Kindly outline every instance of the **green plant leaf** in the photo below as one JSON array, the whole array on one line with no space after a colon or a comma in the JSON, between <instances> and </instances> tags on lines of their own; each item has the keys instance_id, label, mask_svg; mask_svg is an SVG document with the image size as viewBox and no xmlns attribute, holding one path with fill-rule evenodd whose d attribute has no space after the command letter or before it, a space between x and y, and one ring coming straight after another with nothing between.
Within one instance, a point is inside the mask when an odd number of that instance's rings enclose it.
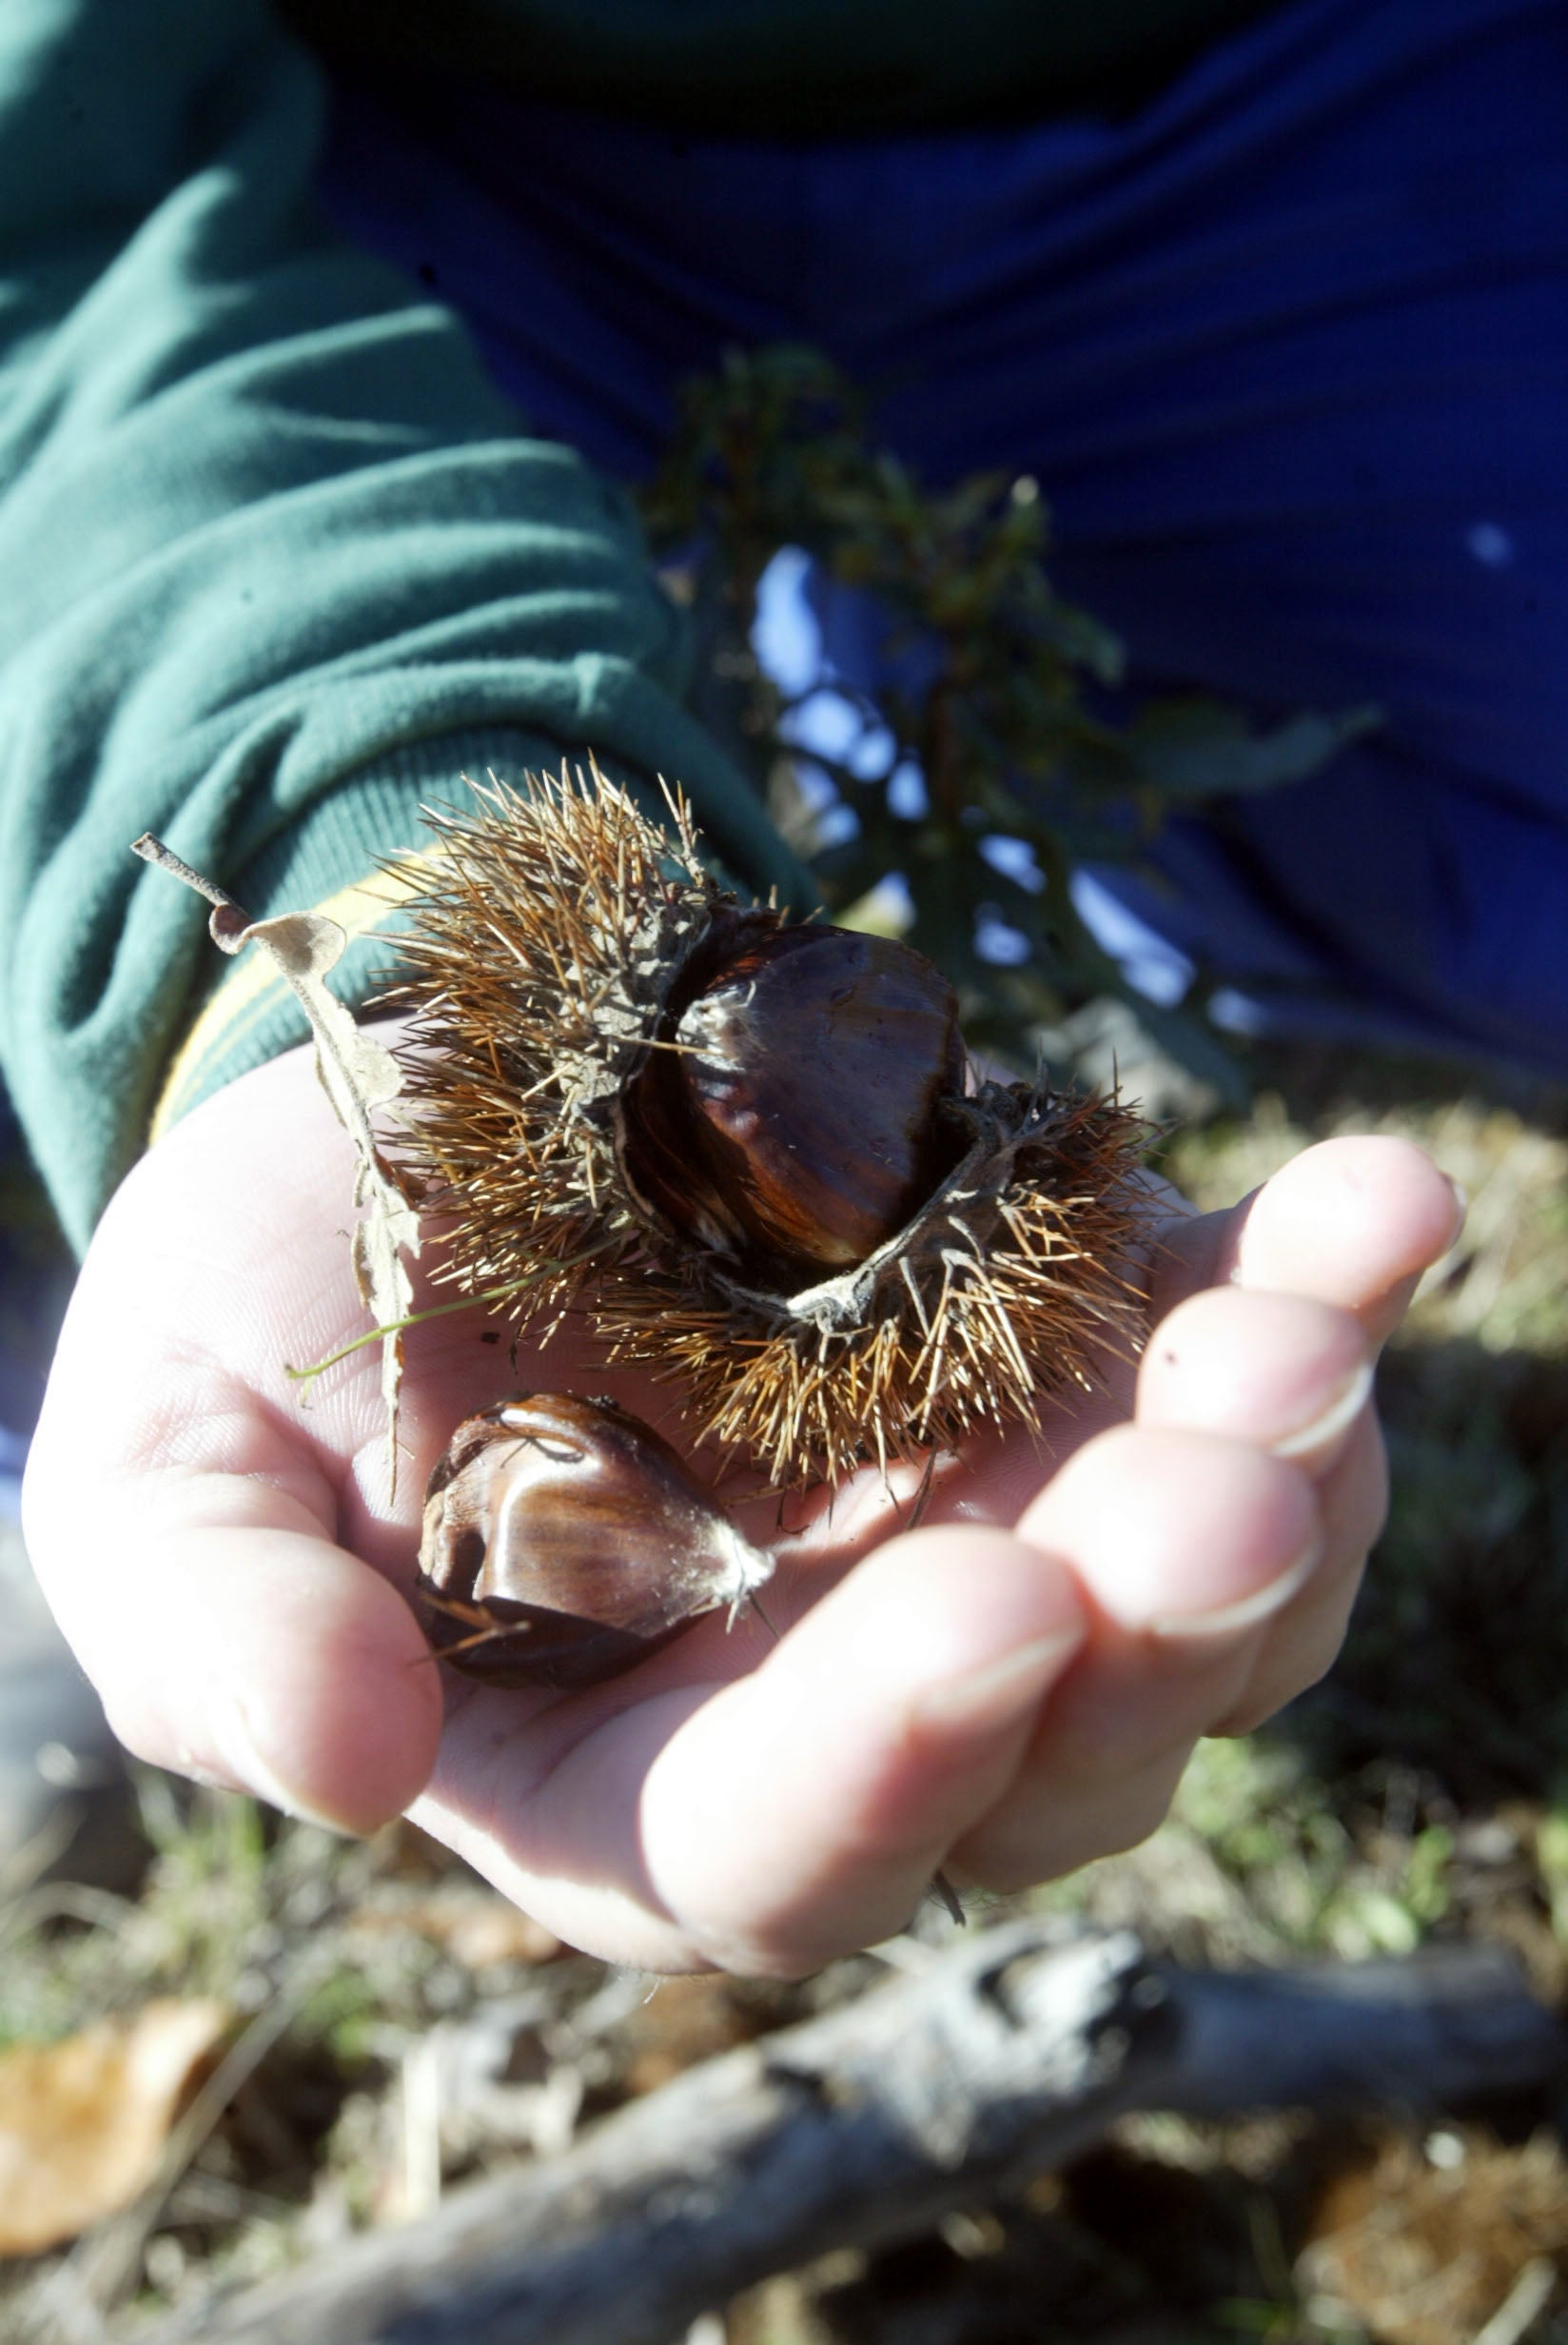
<instances>
[{"instance_id":1,"label":"green plant leaf","mask_svg":"<svg viewBox=\"0 0 1568 2345\"><path fill-rule=\"evenodd\" d=\"M1166 802L1188 803L1218 796L1259 792L1308 778L1330 760L1346 743L1374 728L1382 720L1376 708L1361 707L1334 714L1303 711L1266 732L1253 732L1244 715L1217 700L1198 696L1156 701L1141 711L1128 731L1127 745L1141 780Z\"/></svg>"}]
</instances>

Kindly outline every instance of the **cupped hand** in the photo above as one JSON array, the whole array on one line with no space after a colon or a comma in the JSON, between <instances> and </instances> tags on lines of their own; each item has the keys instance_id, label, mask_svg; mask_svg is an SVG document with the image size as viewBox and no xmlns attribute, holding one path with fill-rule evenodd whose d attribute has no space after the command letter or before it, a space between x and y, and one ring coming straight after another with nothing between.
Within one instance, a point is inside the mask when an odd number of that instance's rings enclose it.
<instances>
[{"instance_id":1,"label":"cupped hand","mask_svg":"<svg viewBox=\"0 0 1568 2345\"><path fill-rule=\"evenodd\" d=\"M902 1531L897 1500L869 1469L785 1531L763 1621L711 1618L619 1680L578 1692L484 1688L436 1667L408 1603L424 1479L460 1417L517 1389L608 1392L678 1440L668 1390L605 1369L566 1333L510 1361L507 1332L476 1309L427 1322L410 1334L394 1488L374 1345L303 1389L284 1374L363 1331L344 1239L353 1166L303 1051L240 1079L187 1118L127 1179L93 1240L61 1341L27 1477L25 1528L37 1571L121 1738L143 1758L361 1833L405 1810L568 1941L629 1964L794 1975L901 1928L938 1866L960 1882L1017 1888L1136 1842L1159 1823L1196 1739L1248 1729L1318 1678L1333 1659L1384 1503L1383 1457L1370 1397L1373 1358L1461 1217L1452 1188L1418 1150L1395 1139L1339 1139L1311 1149L1227 1214L1151 1208L1148 1335L1141 1363L1109 1364L1106 1392L1049 1409L1037 1429L978 1441L936 1475L921 1527ZM779 1537L772 1504L747 1518L754 1537Z\"/></svg>"}]
</instances>

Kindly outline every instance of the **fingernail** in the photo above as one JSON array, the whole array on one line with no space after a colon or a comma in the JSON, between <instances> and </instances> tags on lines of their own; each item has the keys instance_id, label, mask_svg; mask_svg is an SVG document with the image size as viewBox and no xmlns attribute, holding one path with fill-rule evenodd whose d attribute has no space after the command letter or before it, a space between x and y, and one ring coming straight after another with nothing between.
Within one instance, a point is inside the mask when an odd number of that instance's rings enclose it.
<instances>
[{"instance_id":1,"label":"fingernail","mask_svg":"<svg viewBox=\"0 0 1568 2345\"><path fill-rule=\"evenodd\" d=\"M1327 1447L1346 1430L1360 1413L1373 1386L1376 1363L1369 1361L1362 1363L1336 1391L1325 1408L1306 1425L1268 1445L1273 1455L1283 1459L1292 1459Z\"/></svg>"},{"instance_id":2,"label":"fingernail","mask_svg":"<svg viewBox=\"0 0 1568 2345\"><path fill-rule=\"evenodd\" d=\"M1316 1541L1279 1576L1230 1604L1193 1613L1156 1615L1146 1622L1147 1632L1162 1639L1208 1642L1239 1636L1282 1611L1310 1580L1322 1558L1322 1544Z\"/></svg>"},{"instance_id":3,"label":"fingernail","mask_svg":"<svg viewBox=\"0 0 1568 2345\"><path fill-rule=\"evenodd\" d=\"M948 1732L998 1730L1021 1718L1055 1680L1083 1641L1083 1630L1075 1625L1023 1645L965 1675L931 1687L916 1697L913 1706L920 1722Z\"/></svg>"},{"instance_id":4,"label":"fingernail","mask_svg":"<svg viewBox=\"0 0 1568 2345\"><path fill-rule=\"evenodd\" d=\"M265 1803L301 1821L345 1837L358 1837L348 1825L313 1806L281 1780L271 1763L263 1755L245 1697L232 1691L214 1695L209 1705L208 1725L217 1752L242 1786Z\"/></svg>"}]
</instances>

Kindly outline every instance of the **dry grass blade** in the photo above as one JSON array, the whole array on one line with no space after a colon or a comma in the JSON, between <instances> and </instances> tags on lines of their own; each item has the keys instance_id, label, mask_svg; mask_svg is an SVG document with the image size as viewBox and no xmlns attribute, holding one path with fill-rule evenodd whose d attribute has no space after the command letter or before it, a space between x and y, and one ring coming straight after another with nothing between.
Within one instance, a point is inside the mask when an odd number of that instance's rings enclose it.
<instances>
[{"instance_id":1,"label":"dry grass blade","mask_svg":"<svg viewBox=\"0 0 1568 2345\"><path fill-rule=\"evenodd\" d=\"M191 887L214 906L208 927L215 943L232 957L252 942L265 953L300 1000L315 1039L317 1073L341 1124L353 1143L356 1157L355 1204L363 1210L352 1235L352 1261L358 1291L383 1332L382 1388L388 1413L389 1478L395 1488L397 1466L397 1410L402 1361L402 1325L409 1318L414 1292L409 1265L419 1252L419 1216L396 1167L384 1155L375 1134L373 1115L400 1094L403 1078L393 1053L360 1030L349 1011L330 992L324 980L346 948L346 935L337 923L319 915L299 912L254 923L222 889L197 873L150 833L134 841L132 852Z\"/></svg>"}]
</instances>

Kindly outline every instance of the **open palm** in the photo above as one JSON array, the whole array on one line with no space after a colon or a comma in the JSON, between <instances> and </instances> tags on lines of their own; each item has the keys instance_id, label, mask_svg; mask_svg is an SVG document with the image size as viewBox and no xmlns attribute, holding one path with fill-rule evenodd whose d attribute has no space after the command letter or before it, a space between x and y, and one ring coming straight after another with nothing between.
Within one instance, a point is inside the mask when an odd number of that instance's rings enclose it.
<instances>
[{"instance_id":1,"label":"open palm","mask_svg":"<svg viewBox=\"0 0 1568 2345\"><path fill-rule=\"evenodd\" d=\"M998 1887L1024 1885L1133 1842L1158 1823L1196 1738L1250 1726L1318 1677L1332 1659L1384 1500L1381 1445L1369 1400L1371 1362L1422 1271L1454 1238L1458 1210L1450 1187L1419 1152L1395 1140L1340 1140L1308 1152L1231 1214L1194 1218L1173 1204L1150 1249L1150 1335L1141 1366L1112 1370L1107 1391L946 1466L912 1533L873 1472L788 1519L765 1623L710 1618L620 1680L575 1693L484 1688L436 1668L408 1603L424 1478L460 1417L516 1389L608 1392L678 1439L667 1391L605 1369L567 1335L510 1360L507 1336L476 1309L412 1332L394 1490L374 1348L354 1354L303 1394L284 1373L363 1330L343 1233L352 1164L303 1051L242 1078L189 1117L131 1173L94 1239L63 1335L27 1479L26 1529L38 1572L120 1735L141 1756L362 1831L405 1809L552 1928L606 1958L654 1967L797 1973L900 1927L934 1869ZM771 1502L747 1522L755 1537L780 1537Z\"/></svg>"}]
</instances>

